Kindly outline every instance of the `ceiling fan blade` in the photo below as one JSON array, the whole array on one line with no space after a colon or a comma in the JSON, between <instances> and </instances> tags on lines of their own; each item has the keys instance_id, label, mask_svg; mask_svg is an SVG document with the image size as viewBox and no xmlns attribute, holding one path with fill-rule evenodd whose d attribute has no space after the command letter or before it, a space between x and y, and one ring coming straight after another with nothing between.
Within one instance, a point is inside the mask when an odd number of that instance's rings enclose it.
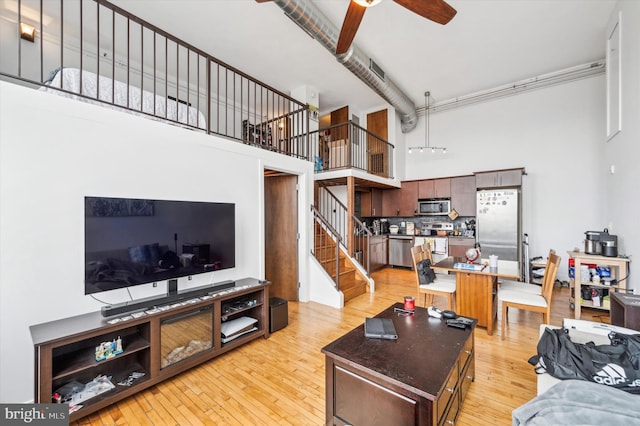
<instances>
[{"instance_id":1,"label":"ceiling fan blade","mask_svg":"<svg viewBox=\"0 0 640 426\"><path fill-rule=\"evenodd\" d=\"M457 11L443 0L393 0L402 6L423 17L443 25L446 24L456 15Z\"/></svg>"},{"instance_id":2,"label":"ceiling fan blade","mask_svg":"<svg viewBox=\"0 0 640 426\"><path fill-rule=\"evenodd\" d=\"M353 40L366 10L366 7L360 6L352 0L349 5L341 30L336 49L336 54L341 54L346 52L352 43Z\"/></svg>"}]
</instances>

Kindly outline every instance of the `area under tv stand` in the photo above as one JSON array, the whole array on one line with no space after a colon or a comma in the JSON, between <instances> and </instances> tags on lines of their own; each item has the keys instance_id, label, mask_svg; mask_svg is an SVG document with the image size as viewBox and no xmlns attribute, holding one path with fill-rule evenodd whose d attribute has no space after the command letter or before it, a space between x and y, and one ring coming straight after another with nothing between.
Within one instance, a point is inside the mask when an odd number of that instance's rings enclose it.
<instances>
[{"instance_id":1,"label":"area under tv stand","mask_svg":"<svg viewBox=\"0 0 640 426\"><path fill-rule=\"evenodd\" d=\"M158 383L260 337L269 338L269 282L252 278L236 280L234 287L174 303L157 312L115 321L96 312L36 325L30 327L34 348L35 364L34 403L66 402L67 398L87 398L79 404L83 406L69 415L69 421L75 421ZM53 395L60 389L69 389L71 385L86 384L100 376L106 376L114 387L98 394ZM97 361L98 350L102 343L120 341L122 352ZM255 320L248 329L239 330L236 335L222 337L222 324L226 324L225 330L234 321L243 324L248 320ZM191 350L179 352L187 344Z\"/></svg>"},{"instance_id":2,"label":"area under tv stand","mask_svg":"<svg viewBox=\"0 0 640 426\"><path fill-rule=\"evenodd\" d=\"M215 293L236 286L235 281L228 280L221 282L176 292L170 292L165 295L157 296L125 302L113 305L103 306L101 309L102 316L107 317L143 310L155 307L174 303L194 298L198 298L207 295L212 295Z\"/></svg>"}]
</instances>

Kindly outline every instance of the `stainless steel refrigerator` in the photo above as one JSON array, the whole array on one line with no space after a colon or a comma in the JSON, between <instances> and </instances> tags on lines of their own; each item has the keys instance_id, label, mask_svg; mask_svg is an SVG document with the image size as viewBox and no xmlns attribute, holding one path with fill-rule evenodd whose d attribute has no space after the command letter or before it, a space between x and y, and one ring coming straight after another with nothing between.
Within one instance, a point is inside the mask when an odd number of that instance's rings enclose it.
<instances>
[{"instance_id":1,"label":"stainless steel refrigerator","mask_svg":"<svg viewBox=\"0 0 640 426\"><path fill-rule=\"evenodd\" d=\"M477 241L480 245L482 258L487 258L491 255L497 255L500 260L520 261L521 233L520 193L518 189L492 189L477 191L477 210L476 225Z\"/></svg>"}]
</instances>

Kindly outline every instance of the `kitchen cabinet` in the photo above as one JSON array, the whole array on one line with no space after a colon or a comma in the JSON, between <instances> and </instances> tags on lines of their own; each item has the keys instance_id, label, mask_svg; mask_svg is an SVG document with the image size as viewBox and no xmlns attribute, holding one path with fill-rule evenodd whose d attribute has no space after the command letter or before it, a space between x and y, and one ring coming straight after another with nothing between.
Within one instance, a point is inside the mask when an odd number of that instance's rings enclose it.
<instances>
[{"instance_id":1,"label":"kitchen cabinet","mask_svg":"<svg viewBox=\"0 0 640 426\"><path fill-rule=\"evenodd\" d=\"M385 236L372 236L370 239L369 253L370 257L370 271L373 272L379 270L383 268L387 265L388 261L388 238L385 234Z\"/></svg>"},{"instance_id":2,"label":"kitchen cabinet","mask_svg":"<svg viewBox=\"0 0 640 426\"><path fill-rule=\"evenodd\" d=\"M401 190L401 197L400 212L399 216L413 216L417 214L418 192L418 181L407 181L402 183Z\"/></svg>"},{"instance_id":3,"label":"kitchen cabinet","mask_svg":"<svg viewBox=\"0 0 640 426\"><path fill-rule=\"evenodd\" d=\"M465 237L448 237L448 255L454 257L460 257L464 258L467 250L474 247L475 242L475 238Z\"/></svg>"},{"instance_id":4,"label":"kitchen cabinet","mask_svg":"<svg viewBox=\"0 0 640 426\"><path fill-rule=\"evenodd\" d=\"M404 181L400 189L383 190L383 195L382 216L389 217L397 216L404 217L409 217L417 214L418 188L418 181Z\"/></svg>"},{"instance_id":5,"label":"kitchen cabinet","mask_svg":"<svg viewBox=\"0 0 640 426\"><path fill-rule=\"evenodd\" d=\"M522 184L522 176L524 173L524 168L519 168L513 169L483 172L475 172L476 184L476 188L514 187L521 186Z\"/></svg>"},{"instance_id":6,"label":"kitchen cabinet","mask_svg":"<svg viewBox=\"0 0 640 426\"><path fill-rule=\"evenodd\" d=\"M458 177L450 178L451 207L457 211L460 216L476 216L476 180L475 176L462 176Z\"/></svg>"},{"instance_id":7,"label":"kitchen cabinet","mask_svg":"<svg viewBox=\"0 0 640 426\"><path fill-rule=\"evenodd\" d=\"M386 217L399 216L399 206L401 202L401 189L390 189L383 191L383 196L382 215Z\"/></svg>"},{"instance_id":8,"label":"kitchen cabinet","mask_svg":"<svg viewBox=\"0 0 640 426\"><path fill-rule=\"evenodd\" d=\"M382 210L383 203L382 190L378 188L371 188L371 192L361 192L361 213L362 217L379 217L383 215Z\"/></svg>"},{"instance_id":9,"label":"kitchen cabinet","mask_svg":"<svg viewBox=\"0 0 640 426\"><path fill-rule=\"evenodd\" d=\"M424 180L418 181L418 199L439 198L447 198L451 197L451 178L440 178L438 179L434 179Z\"/></svg>"}]
</instances>

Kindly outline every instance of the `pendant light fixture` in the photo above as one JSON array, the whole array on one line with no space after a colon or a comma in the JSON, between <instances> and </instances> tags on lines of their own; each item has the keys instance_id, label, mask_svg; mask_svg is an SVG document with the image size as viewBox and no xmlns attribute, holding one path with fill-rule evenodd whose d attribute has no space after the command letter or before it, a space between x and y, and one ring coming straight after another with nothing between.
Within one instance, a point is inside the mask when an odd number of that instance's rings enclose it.
<instances>
[{"instance_id":1,"label":"pendant light fixture","mask_svg":"<svg viewBox=\"0 0 640 426\"><path fill-rule=\"evenodd\" d=\"M425 94L425 145L417 147L408 147L408 153L411 154L413 150L417 149L421 154L425 149L431 151L431 153L435 153L436 151L440 151L445 155L447 151L447 147L441 147L431 146L429 137L430 123L429 117L430 113L430 107L429 103L430 93L428 90Z\"/></svg>"}]
</instances>

